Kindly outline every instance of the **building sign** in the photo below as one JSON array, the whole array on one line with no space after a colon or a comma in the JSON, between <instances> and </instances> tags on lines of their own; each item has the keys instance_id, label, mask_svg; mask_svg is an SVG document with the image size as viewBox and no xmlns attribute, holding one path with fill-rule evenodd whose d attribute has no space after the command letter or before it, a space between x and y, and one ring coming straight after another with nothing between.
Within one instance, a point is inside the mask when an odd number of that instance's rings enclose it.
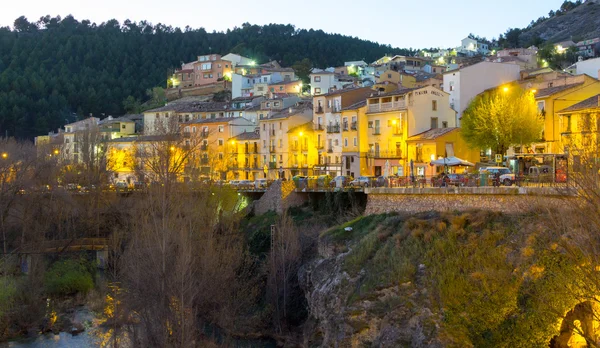
<instances>
[{"instance_id":1,"label":"building sign","mask_svg":"<svg viewBox=\"0 0 600 348\"><path fill-rule=\"evenodd\" d=\"M443 97L444 96L442 92L437 91L433 90L432 91L426 90L422 91L415 91L414 94L416 96L425 95L429 94L434 95L439 97Z\"/></svg>"},{"instance_id":2,"label":"building sign","mask_svg":"<svg viewBox=\"0 0 600 348\"><path fill-rule=\"evenodd\" d=\"M495 158L496 163L502 163L503 159L503 156L501 154L497 154L496 153Z\"/></svg>"}]
</instances>

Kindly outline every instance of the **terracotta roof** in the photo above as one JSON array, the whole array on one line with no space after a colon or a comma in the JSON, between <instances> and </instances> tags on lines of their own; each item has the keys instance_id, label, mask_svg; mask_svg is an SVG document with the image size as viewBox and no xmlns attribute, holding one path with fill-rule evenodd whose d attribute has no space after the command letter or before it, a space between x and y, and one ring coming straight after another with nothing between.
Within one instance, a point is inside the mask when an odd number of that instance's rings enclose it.
<instances>
[{"instance_id":1,"label":"terracotta roof","mask_svg":"<svg viewBox=\"0 0 600 348\"><path fill-rule=\"evenodd\" d=\"M290 109L292 109L291 113L289 110L290 108L286 108L279 112L277 112L271 115L267 118L265 118L262 120L269 121L267 120L286 118L299 114L303 113L308 112L312 115L312 104L308 104L308 105L297 106Z\"/></svg>"},{"instance_id":2,"label":"terracotta roof","mask_svg":"<svg viewBox=\"0 0 600 348\"><path fill-rule=\"evenodd\" d=\"M414 141L433 140L459 129L458 127L451 127L449 128L441 128L431 129L427 131L417 134L408 138L407 141Z\"/></svg>"},{"instance_id":3,"label":"terracotta roof","mask_svg":"<svg viewBox=\"0 0 600 348\"><path fill-rule=\"evenodd\" d=\"M260 139L260 135L256 132L246 132L240 134L230 139L232 139L240 141L249 140L253 140Z\"/></svg>"},{"instance_id":4,"label":"terracotta roof","mask_svg":"<svg viewBox=\"0 0 600 348\"><path fill-rule=\"evenodd\" d=\"M579 83L571 84L560 86L547 88L538 90L535 95L536 99L547 97L560 92L576 87L583 85L583 82Z\"/></svg>"},{"instance_id":5,"label":"terracotta roof","mask_svg":"<svg viewBox=\"0 0 600 348\"><path fill-rule=\"evenodd\" d=\"M310 72L312 73L308 75L320 75L331 74L335 74L335 72L325 71L322 71L318 72Z\"/></svg>"},{"instance_id":6,"label":"terracotta roof","mask_svg":"<svg viewBox=\"0 0 600 348\"><path fill-rule=\"evenodd\" d=\"M355 110L366 105L366 99L359 102L353 104L342 109L342 111L349 110Z\"/></svg>"},{"instance_id":7,"label":"terracotta roof","mask_svg":"<svg viewBox=\"0 0 600 348\"><path fill-rule=\"evenodd\" d=\"M218 118L214 118L200 119L193 120L183 123L184 124L197 124L216 123L225 123L233 121L241 120L242 119L247 120L242 117L222 117Z\"/></svg>"},{"instance_id":8,"label":"terracotta roof","mask_svg":"<svg viewBox=\"0 0 600 348\"><path fill-rule=\"evenodd\" d=\"M221 111L226 111L230 109L230 106L228 102L177 102L173 103L170 103L162 107L146 111L143 113L149 113L169 111L176 112L198 112Z\"/></svg>"},{"instance_id":9,"label":"terracotta roof","mask_svg":"<svg viewBox=\"0 0 600 348\"><path fill-rule=\"evenodd\" d=\"M577 111L587 109L600 109L600 94L594 96L580 102L564 109L560 110L559 113L563 113Z\"/></svg>"},{"instance_id":10,"label":"terracotta roof","mask_svg":"<svg viewBox=\"0 0 600 348\"><path fill-rule=\"evenodd\" d=\"M350 88L340 89L327 93L319 95L320 96L330 96L342 94L352 91L361 90L361 89L366 91L368 90L372 90L368 87L352 87L354 88Z\"/></svg>"}]
</instances>

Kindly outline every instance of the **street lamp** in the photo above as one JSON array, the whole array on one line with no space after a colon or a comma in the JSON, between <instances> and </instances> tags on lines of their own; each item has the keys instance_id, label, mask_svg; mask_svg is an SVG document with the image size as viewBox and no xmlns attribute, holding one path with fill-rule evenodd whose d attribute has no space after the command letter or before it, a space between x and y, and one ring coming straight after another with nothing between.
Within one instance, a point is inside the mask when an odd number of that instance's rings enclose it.
<instances>
[{"instance_id":1,"label":"street lamp","mask_svg":"<svg viewBox=\"0 0 600 348\"><path fill-rule=\"evenodd\" d=\"M173 146L171 146L170 149L170 151L173 151L171 152L175 151L175 147Z\"/></svg>"},{"instance_id":2,"label":"street lamp","mask_svg":"<svg viewBox=\"0 0 600 348\"><path fill-rule=\"evenodd\" d=\"M58 155L59 154L59 150L57 149L56 149L53 151L54 155Z\"/></svg>"},{"instance_id":3,"label":"street lamp","mask_svg":"<svg viewBox=\"0 0 600 348\"><path fill-rule=\"evenodd\" d=\"M505 93L509 91L509 88L508 87L504 87L503 89L503 93L504 91Z\"/></svg>"},{"instance_id":4,"label":"street lamp","mask_svg":"<svg viewBox=\"0 0 600 348\"><path fill-rule=\"evenodd\" d=\"M3 152L1 156L2 156L3 159L7 159L8 158L8 154L5 152Z\"/></svg>"}]
</instances>

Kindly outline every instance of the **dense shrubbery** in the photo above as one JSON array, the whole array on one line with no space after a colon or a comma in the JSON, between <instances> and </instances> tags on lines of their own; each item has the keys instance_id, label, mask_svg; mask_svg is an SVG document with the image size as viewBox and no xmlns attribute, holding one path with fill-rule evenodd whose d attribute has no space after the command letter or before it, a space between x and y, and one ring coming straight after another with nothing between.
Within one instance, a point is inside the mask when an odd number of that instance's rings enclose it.
<instances>
[{"instance_id":1,"label":"dense shrubbery","mask_svg":"<svg viewBox=\"0 0 600 348\"><path fill-rule=\"evenodd\" d=\"M69 259L56 262L50 268L45 275L45 286L48 294L57 296L81 293L85 294L91 290L94 286L92 275L87 261L79 259Z\"/></svg>"}]
</instances>

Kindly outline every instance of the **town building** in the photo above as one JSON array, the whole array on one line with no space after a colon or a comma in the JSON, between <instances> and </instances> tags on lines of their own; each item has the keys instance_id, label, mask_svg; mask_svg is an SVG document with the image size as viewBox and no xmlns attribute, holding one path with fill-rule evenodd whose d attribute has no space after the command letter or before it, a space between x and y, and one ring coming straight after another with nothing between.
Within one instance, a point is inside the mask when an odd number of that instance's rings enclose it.
<instances>
[{"instance_id":1,"label":"town building","mask_svg":"<svg viewBox=\"0 0 600 348\"><path fill-rule=\"evenodd\" d=\"M342 121L342 174L356 177L367 174L367 154L369 147L367 139L368 123L366 113L366 99L341 109L343 110L341 115Z\"/></svg>"},{"instance_id":2,"label":"town building","mask_svg":"<svg viewBox=\"0 0 600 348\"><path fill-rule=\"evenodd\" d=\"M574 75L586 74L591 77L600 79L600 58L592 58L594 59L581 60L564 70Z\"/></svg>"},{"instance_id":3,"label":"town building","mask_svg":"<svg viewBox=\"0 0 600 348\"><path fill-rule=\"evenodd\" d=\"M460 127L460 118L462 114L474 97L486 90L507 83L518 80L520 76L520 66L513 64L486 62L481 62L457 70L449 71L443 74L443 90L450 94L450 105L457 113L456 125Z\"/></svg>"},{"instance_id":4,"label":"town building","mask_svg":"<svg viewBox=\"0 0 600 348\"><path fill-rule=\"evenodd\" d=\"M315 143L316 139L312 121L310 121L288 129L288 137L290 164L291 165L290 172L291 176L301 175L303 176L314 175L314 168L318 163L318 149Z\"/></svg>"},{"instance_id":5,"label":"town building","mask_svg":"<svg viewBox=\"0 0 600 348\"><path fill-rule=\"evenodd\" d=\"M352 88L334 91L326 94L316 96L313 98L314 114L313 118L315 134L317 138L317 144L322 146L319 150L319 167L315 167L315 173L328 173L333 176L342 174L342 149L343 145L342 130L342 110L347 107L365 99L374 91L366 86L361 88Z\"/></svg>"},{"instance_id":6,"label":"town building","mask_svg":"<svg viewBox=\"0 0 600 348\"><path fill-rule=\"evenodd\" d=\"M311 121L312 117L312 104L306 102L302 102L295 105L270 114L266 117L259 119L260 139L260 151L262 158L262 163L267 175L267 179L286 178L290 178L292 168L297 169L292 166L290 151L289 137L288 132L293 128Z\"/></svg>"},{"instance_id":7,"label":"town building","mask_svg":"<svg viewBox=\"0 0 600 348\"><path fill-rule=\"evenodd\" d=\"M600 54L600 38L594 38L592 39L584 40L576 43L577 51L578 56L585 58L589 58L598 57Z\"/></svg>"},{"instance_id":8,"label":"town building","mask_svg":"<svg viewBox=\"0 0 600 348\"><path fill-rule=\"evenodd\" d=\"M403 89L388 93L380 94L374 94L367 99L366 111L367 121L367 139L369 146L367 157L367 167L370 175L382 175L382 171L387 162L393 173L404 176L409 165L407 153L407 138L432 129L441 128L456 127L456 112L450 107L448 95L449 94L431 86L411 89Z\"/></svg>"},{"instance_id":9,"label":"town building","mask_svg":"<svg viewBox=\"0 0 600 348\"><path fill-rule=\"evenodd\" d=\"M449 127L447 128L435 128L412 136L407 138L408 160L413 162L414 171L413 175L420 176L430 176L437 175L439 171L445 168L430 166L430 161L453 156L474 163L480 161L480 151L469 147L460 134L460 128L456 127Z\"/></svg>"},{"instance_id":10,"label":"town building","mask_svg":"<svg viewBox=\"0 0 600 348\"><path fill-rule=\"evenodd\" d=\"M561 110L557 111L559 118L560 146L565 153L569 153L574 157L572 162L574 165L582 163L582 155L584 160L595 156L597 145L600 140L598 135L600 134L600 93Z\"/></svg>"},{"instance_id":11,"label":"town building","mask_svg":"<svg viewBox=\"0 0 600 348\"><path fill-rule=\"evenodd\" d=\"M464 54L468 56L479 55L486 55L490 52L488 43L480 42L472 38L468 37L461 40L461 46L457 51Z\"/></svg>"},{"instance_id":12,"label":"town building","mask_svg":"<svg viewBox=\"0 0 600 348\"><path fill-rule=\"evenodd\" d=\"M169 85L173 88L190 88L213 84L219 81L223 81L225 77L230 78L233 67L233 62L224 59L218 54L208 54L204 55L198 56L196 61L182 64L182 68L175 71Z\"/></svg>"},{"instance_id":13,"label":"town building","mask_svg":"<svg viewBox=\"0 0 600 348\"><path fill-rule=\"evenodd\" d=\"M172 133L177 133L180 129L180 124L194 120L213 119L219 119L229 117L239 116L240 110L233 109L228 102L173 102L161 107L149 110L144 112L144 135L150 135Z\"/></svg>"},{"instance_id":14,"label":"town building","mask_svg":"<svg viewBox=\"0 0 600 348\"><path fill-rule=\"evenodd\" d=\"M246 131L231 138L228 141L232 150L233 156L233 162L230 169L233 179L246 180L254 180L266 177L263 170L264 165L261 160L260 149L259 145L260 141L259 129L255 129L254 131Z\"/></svg>"},{"instance_id":15,"label":"town building","mask_svg":"<svg viewBox=\"0 0 600 348\"><path fill-rule=\"evenodd\" d=\"M343 89L349 86L353 86L356 82L356 78L352 76L346 75L336 74L334 71L315 69L314 68L310 75L311 87L311 95L316 95L325 94L336 90Z\"/></svg>"}]
</instances>

